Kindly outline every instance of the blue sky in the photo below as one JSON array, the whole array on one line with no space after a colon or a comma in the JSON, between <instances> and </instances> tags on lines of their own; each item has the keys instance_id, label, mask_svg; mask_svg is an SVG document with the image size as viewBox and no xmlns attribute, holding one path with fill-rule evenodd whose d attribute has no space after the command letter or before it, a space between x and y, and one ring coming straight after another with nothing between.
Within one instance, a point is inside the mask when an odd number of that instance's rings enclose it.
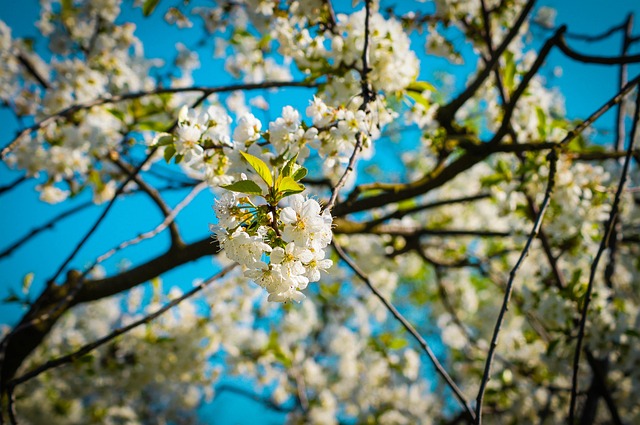
<instances>
[{"instance_id":1,"label":"blue sky","mask_svg":"<svg viewBox=\"0 0 640 425\"><path fill-rule=\"evenodd\" d=\"M80 238L84 229L96 219L103 207L92 207L39 236L8 257L0 259L0 298L5 298L9 288L19 288L23 277L27 272L35 271L36 281L48 278ZM585 117L614 93L617 85L617 69L595 65L585 65L566 60L557 51L549 58L547 70L560 65L564 73L551 82L565 94L568 116L577 118ZM73 264L76 268L85 265L98 253L102 253L116 244L152 227L160 218L152 204L142 197L134 197L122 205L116 206ZM568 24L570 32L590 34L598 33L622 22L630 11L636 12L636 34L640 34L640 3L632 0L608 0L605 5L599 0L578 1L540 1L538 6L545 5L558 9L557 24ZM39 202L32 182L26 182L14 191L0 195L0 250L38 225L68 208L68 204L51 206ZM143 40L147 57L166 57L182 33L163 24L159 12L145 21L139 9L132 10L125 5L124 20L134 20L137 24L136 35ZM14 36L36 36L37 32L33 25L37 18L38 4L37 0L23 0L19 2L0 0L0 16L12 29ZM207 234L207 224L213 217L210 206L214 198L205 191L183 214L179 222L188 242L200 238ZM189 287L193 279L213 274L210 259L203 259L166 276L165 283ZM219 75L223 64L204 53L200 55L203 67L195 73L196 83L218 85L229 81ZM569 40L570 45L581 52L604 55L618 54L620 47L620 37L613 37L604 42L591 44ZM128 257L136 262L163 251L163 243L142 244L128 251ZM11 115L0 111L0 145L4 146L14 136L17 126ZM20 307L13 305L0 305L0 323L12 323L20 316ZM0 167L0 186L8 184L21 174L9 171L3 163ZM422 59L424 69L449 69L447 61ZM613 116L610 114L596 124L598 128L613 129ZM460 67L455 70L460 84L464 83L464 73L469 67ZM186 193L169 195L169 202L174 206ZM640 66L630 68L630 75L635 76L640 70ZM85 194L73 202L80 203L90 200ZM422 46L414 45L414 49L422 55ZM215 412L226 408L220 402ZM633 51L640 53L640 46L636 45ZM233 410L242 409L242 405L234 405ZM279 114L279 105L271 115Z\"/></svg>"}]
</instances>

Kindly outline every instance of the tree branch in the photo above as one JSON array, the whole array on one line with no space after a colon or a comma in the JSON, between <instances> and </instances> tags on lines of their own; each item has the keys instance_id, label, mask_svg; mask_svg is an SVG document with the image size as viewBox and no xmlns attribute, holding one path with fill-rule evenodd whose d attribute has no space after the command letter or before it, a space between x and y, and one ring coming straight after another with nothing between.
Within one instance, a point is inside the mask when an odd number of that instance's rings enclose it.
<instances>
[{"instance_id":1,"label":"tree branch","mask_svg":"<svg viewBox=\"0 0 640 425\"><path fill-rule=\"evenodd\" d=\"M622 172L609 217L605 226L605 231L597 252L592 264L590 272L589 279L582 309L576 346L573 362L572 387L569 411L569 424L574 424L575 418L575 407L578 388L578 377L580 357L585 331L588 309L591 299L598 263L608 243L618 212L621 197L627 178L633 150L638 131L638 122L640 119L640 92L636 94L635 111L632 128Z\"/></svg>"},{"instance_id":2,"label":"tree branch","mask_svg":"<svg viewBox=\"0 0 640 425\"><path fill-rule=\"evenodd\" d=\"M564 38L560 38L557 45L564 54L570 58L580 62L592 64L608 65L623 64L636 63L640 62L640 54L632 55L626 55L609 57L585 55L575 51L568 46Z\"/></svg>"},{"instance_id":3,"label":"tree branch","mask_svg":"<svg viewBox=\"0 0 640 425\"><path fill-rule=\"evenodd\" d=\"M372 98L372 90L367 78L370 71L368 64L370 36L370 14L371 0L365 0L365 24L364 45L362 53L362 70L360 71L361 79L361 94L363 97L363 102L360 109L366 111L368 105ZM363 132L359 132L356 137L356 142L347 166L342 176L333 188L331 196L328 202L324 208L327 211L331 211L338 197L340 190L345 184L348 177L354 170L357 157L362 148L363 140L364 137Z\"/></svg>"},{"instance_id":4,"label":"tree branch","mask_svg":"<svg viewBox=\"0 0 640 425\"><path fill-rule=\"evenodd\" d=\"M498 63L500 58L511 42L517 36L529 13L535 4L535 0L528 0L513 26L505 38L495 52L489 63L485 67L476 77L472 83L456 98L446 105L441 107L437 113L437 120L447 131L451 133L453 129L451 124L458 109L475 94L491 73L493 69Z\"/></svg>"},{"instance_id":5,"label":"tree branch","mask_svg":"<svg viewBox=\"0 0 640 425\"><path fill-rule=\"evenodd\" d=\"M464 395L438 360L426 341L394 306L376 288L369 279L347 254L335 240L332 243L338 255L369 288L373 293L383 304L386 308L403 327L418 343L431 361L439 375L443 378L465 411L468 419L472 420L476 419L474 413Z\"/></svg>"},{"instance_id":6,"label":"tree branch","mask_svg":"<svg viewBox=\"0 0 640 425\"><path fill-rule=\"evenodd\" d=\"M172 214L171 208L164 202L164 200L157 190L145 182L140 175L134 174L135 169L121 159L117 152L112 151L110 154L110 159L124 174L133 179L133 180L149 197L156 205L160 210L165 219ZM184 245L184 241L182 239L176 223L174 220L170 220L167 224L170 234L172 246L180 246Z\"/></svg>"},{"instance_id":7,"label":"tree branch","mask_svg":"<svg viewBox=\"0 0 640 425\"><path fill-rule=\"evenodd\" d=\"M13 388L18 385L36 377L45 372L61 365L71 363L103 345L139 326L150 322L164 313L202 290L215 281L221 279L234 269L236 264L228 266L220 272L208 279L202 282L186 293L170 302L154 312L126 326L116 329L107 335L91 343L85 345L71 353L51 360L13 379L9 382L9 386Z\"/></svg>"},{"instance_id":8,"label":"tree branch","mask_svg":"<svg viewBox=\"0 0 640 425\"><path fill-rule=\"evenodd\" d=\"M424 194L442 185L486 158L495 152L504 150L509 145L501 144L492 145L486 143L478 145L475 149L470 149L448 165L442 164L420 179L410 183L390 185L391 187L383 193L362 199L348 199L344 202L336 204L333 210L334 216L342 216L383 206L391 203L400 201ZM559 147L567 144L587 129L601 116L624 99L627 94L633 90L640 81L640 75L629 82L616 94L581 123L572 130L558 143L543 146L546 149L554 146ZM515 152L519 151L514 148Z\"/></svg>"},{"instance_id":9,"label":"tree branch","mask_svg":"<svg viewBox=\"0 0 640 425\"><path fill-rule=\"evenodd\" d=\"M497 344L498 337L508 306L513 288L513 284L517 272L526 257L542 223L544 215L549 204L552 191L555 184L555 180L557 157L555 150L553 150L548 154L549 168L549 175L544 197L530 234L518 260L512 269L509 276L501 309L498 316L494 330L479 390L476 401L476 425L482 424L482 407L486 386L490 378L491 368Z\"/></svg>"}]
</instances>

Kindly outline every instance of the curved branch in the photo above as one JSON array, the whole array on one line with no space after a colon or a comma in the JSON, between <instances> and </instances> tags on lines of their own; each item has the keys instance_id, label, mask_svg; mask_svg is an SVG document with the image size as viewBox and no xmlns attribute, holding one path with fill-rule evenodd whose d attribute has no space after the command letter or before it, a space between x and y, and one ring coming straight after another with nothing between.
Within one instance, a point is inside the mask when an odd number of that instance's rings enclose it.
<instances>
[{"instance_id":1,"label":"curved branch","mask_svg":"<svg viewBox=\"0 0 640 425\"><path fill-rule=\"evenodd\" d=\"M469 419L474 420L475 416L471 407L461 390L446 371L433 352L427 342L406 319L386 298L372 283L369 279L347 254L335 240L332 243L338 255L369 288L378 299L383 303L385 307L412 337L415 339L431 361L439 375L443 378L456 397L466 413L466 415Z\"/></svg>"},{"instance_id":2,"label":"curved branch","mask_svg":"<svg viewBox=\"0 0 640 425\"><path fill-rule=\"evenodd\" d=\"M105 261L120 251L130 246L135 245L143 241L154 237L168 227L175 223L175 220L178 214L208 185L204 182L202 182L194 187L180 203L173 209L169 213L160 224L151 230L138 235L136 238L125 241L121 243L96 259L94 263L87 270L92 270L99 264ZM184 246L184 242L180 241L180 246Z\"/></svg>"},{"instance_id":3,"label":"curved branch","mask_svg":"<svg viewBox=\"0 0 640 425\"><path fill-rule=\"evenodd\" d=\"M613 56L611 57L585 55L575 51L568 46L564 38L561 37L557 45L564 54L570 58L583 63L607 65L616 65L634 63L640 63L640 54L632 55Z\"/></svg>"},{"instance_id":4,"label":"curved branch","mask_svg":"<svg viewBox=\"0 0 640 425\"><path fill-rule=\"evenodd\" d=\"M482 408L486 386L490 378L491 369L498 338L511 296L514 282L517 272L527 255L533 241L536 237L542 223L543 218L550 201L552 191L555 184L555 180L557 157L555 150L552 150L548 156L548 159L550 163L548 180L543 201L540 207L533 226L529 236L519 258L509 274L509 279L506 287L502 305L495 326L485 365L484 371L476 401L476 425L482 424Z\"/></svg>"},{"instance_id":5,"label":"curved branch","mask_svg":"<svg viewBox=\"0 0 640 425\"><path fill-rule=\"evenodd\" d=\"M18 178L12 182L6 185L0 187L0 194L4 194L3 193L11 190L27 180L28 177L25 175Z\"/></svg>"},{"instance_id":6,"label":"curved branch","mask_svg":"<svg viewBox=\"0 0 640 425\"><path fill-rule=\"evenodd\" d=\"M599 261L607 246L618 214L620 200L628 175L633 150L638 132L638 122L640 119L640 93L636 94L635 111L630 138L621 175L610 213L605 227L605 231L597 252L590 269L589 279L580 318L579 329L573 362L572 385L571 396L569 410L569 423L573 425L575 416L575 409L578 387L578 379L579 365L585 331L588 310L591 299L596 273Z\"/></svg>"},{"instance_id":7,"label":"curved branch","mask_svg":"<svg viewBox=\"0 0 640 425\"><path fill-rule=\"evenodd\" d=\"M53 217L52 219L41 225L32 229L28 234L19 239L0 253L0 259L9 255L19 248L33 237L45 230L52 229L62 220L90 207L96 205L91 201L89 201L78 205ZM158 191L177 190L181 190L185 188L191 187L193 186L189 184L182 186L173 186L161 188ZM135 194L137 190L125 191L123 195Z\"/></svg>"}]
</instances>

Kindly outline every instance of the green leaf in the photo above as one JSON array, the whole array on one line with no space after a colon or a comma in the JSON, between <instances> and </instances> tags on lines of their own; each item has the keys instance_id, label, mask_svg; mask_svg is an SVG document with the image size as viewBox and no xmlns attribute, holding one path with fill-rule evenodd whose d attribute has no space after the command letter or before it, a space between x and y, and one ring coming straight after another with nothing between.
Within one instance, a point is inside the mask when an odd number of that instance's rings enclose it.
<instances>
[{"instance_id":1,"label":"green leaf","mask_svg":"<svg viewBox=\"0 0 640 425\"><path fill-rule=\"evenodd\" d=\"M107 108L106 110L120 121L123 122L124 122L125 118L125 114L121 111L116 109L111 108Z\"/></svg>"},{"instance_id":2,"label":"green leaf","mask_svg":"<svg viewBox=\"0 0 640 425\"><path fill-rule=\"evenodd\" d=\"M287 192L298 193L303 191L305 187L297 183L291 176L283 177L281 181L279 181L277 188L276 186L276 191L281 192Z\"/></svg>"},{"instance_id":3,"label":"green leaf","mask_svg":"<svg viewBox=\"0 0 640 425\"><path fill-rule=\"evenodd\" d=\"M536 107L536 112L538 120L538 131L541 139L544 140L546 137L546 115L542 108L540 107Z\"/></svg>"},{"instance_id":4,"label":"green leaf","mask_svg":"<svg viewBox=\"0 0 640 425\"><path fill-rule=\"evenodd\" d=\"M262 195L262 190L259 185L251 180L241 180L228 185L221 187L231 191L243 193L253 195Z\"/></svg>"},{"instance_id":5,"label":"green leaf","mask_svg":"<svg viewBox=\"0 0 640 425\"><path fill-rule=\"evenodd\" d=\"M169 126L171 125L165 122L157 121L143 121L137 123L136 126L137 129L143 131L147 130L156 131L166 131Z\"/></svg>"},{"instance_id":6,"label":"green leaf","mask_svg":"<svg viewBox=\"0 0 640 425\"><path fill-rule=\"evenodd\" d=\"M243 157L251 166L265 182L269 187L273 187L273 180L269 169L267 165L260 159L250 154L240 151L240 153Z\"/></svg>"},{"instance_id":7,"label":"green leaf","mask_svg":"<svg viewBox=\"0 0 640 425\"><path fill-rule=\"evenodd\" d=\"M507 51L505 54L506 62L504 69L504 85L507 90L513 90L514 86L516 70L516 65L513 53Z\"/></svg>"},{"instance_id":8,"label":"green leaf","mask_svg":"<svg viewBox=\"0 0 640 425\"><path fill-rule=\"evenodd\" d=\"M293 170L293 166L295 165L298 155L297 153L296 155L287 162L284 166L281 174L286 177L291 175Z\"/></svg>"},{"instance_id":9,"label":"green leaf","mask_svg":"<svg viewBox=\"0 0 640 425\"><path fill-rule=\"evenodd\" d=\"M89 176L89 180L95 187L97 192L101 192L103 190L104 186L104 182L102 181L100 173L96 170L93 170L89 173L88 178Z\"/></svg>"},{"instance_id":10,"label":"green leaf","mask_svg":"<svg viewBox=\"0 0 640 425\"><path fill-rule=\"evenodd\" d=\"M154 10L158 4L160 0L145 0L145 1L142 7L144 17L145 16L149 16Z\"/></svg>"},{"instance_id":11,"label":"green leaf","mask_svg":"<svg viewBox=\"0 0 640 425\"><path fill-rule=\"evenodd\" d=\"M407 88L407 90L414 92L421 93L425 91L430 91L435 92L436 90L434 86L427 82L423 81L413 81Z\"/></svg>"},{"instance_id":12,"label":"green leaf","mask_svg":"<svg viewBox=\"0 0 640 425\"><path fill-rule=\"evenodd\" d=\"M384 333L379 336L380 341L389 349L396 350L403 348L407 345L406 339L402 338L396 336L391 333Z\"/></svg>"},{"instance_id":13,"label":"green leaf","mask_svg":"<svg viewBox=\"0 0 640 425\"><path fill-rule=\"evenodd\" d=\"M156 146L165 146L173 144L174 140L173 136L169 135L166 135L159 137L157 140Z\"/></svg>"},{"instance_id":14,"label":"green leaf","mask_svg":"<svg viewBox=\"0 0 640 425\"><path fill-rule=\"evenodd\" d=\"M294 174L293 172L292 178L296 181L298 181L305 177L307 175L308 171L306 168L302 167L301 166Z\"/></svg>"},{"instance_id":15,"label":"green leaf","mask_svg":"<svg viewBox=\"0 0 640 425\"><path fill-rule=\"evenodd\" d=\"M72 11L73 7L73 1L71 0L62 0L61 3L62 14L66 14Z\"/></svg>"},{"instance_id":16,"label":"green leaf","mask_svg":"<svg viewBox=\"0 0 640 425\"><path fill-rule=\"evenodd\" d=\"M33 282L34 278L34 274L33 272L29 272L24 276L22 284L22 293L27 294L31 285Z\"/></svg>"},{"instance_id":17,"label":"green leaf","mask_svg":"<svg viewBox=\"0 0 640 425\"><path fill-rule=\"evenodd\" d=\"M171 159L175 154L176 152L176 150L174 146L167 146L165 149L164 154L164 158L167 163L169 163Z\"/></svg>"},{"instance_id":18,"label":"green leaf","mask_svg":"<svg viewBox=\"0 0 640 425\"><path fill-rule=\"evenodd\" d=\"M184 155L182 154L180 154L175 156L175 164L178 164L184 159Z\"/></svg>"},{"instance_id":19,"label":"green leaf","mask_svg":"<svg viewBox=\"0 0 640 425\"><path fill-rule=\"evenodd\" d=\"M407 341L404 339L400 338L396 338L392 340L387 344L387 345L389 349L394 350L398 350L403 348L408 345Z\"/></svg>"}]
</instances>

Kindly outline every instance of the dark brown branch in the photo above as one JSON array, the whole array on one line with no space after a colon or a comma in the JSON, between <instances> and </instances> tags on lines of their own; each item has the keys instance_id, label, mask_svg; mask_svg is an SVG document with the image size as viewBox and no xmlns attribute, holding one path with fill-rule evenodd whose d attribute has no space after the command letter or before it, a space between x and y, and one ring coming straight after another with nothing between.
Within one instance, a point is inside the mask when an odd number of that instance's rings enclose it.
<instances>
[{"instance_id":1,"label":"dark brown branch","mask_svg":"<svg viewBox=\"0 0 640 425\"><path fill-rule=\"evenodd\" d=\"M640 54L632 55L614 56L610 57L586 55L577 52L569 47L563 37L560 39L557 45L564 54L570 58L580 62L592 64L610 65L636 63L640 62Z\"/></svg>"},{"instance_id":2,"label":"dark brown branch","mask_svg":"<svg viewBox=\"0 0 640 425\"><path fill-rule=\"evenodd\" d=\"M487 7L485 0L480 0L484 29L483 35L486 43L489 54L489 59L483 58L485 61L485 65L487 65L495 55L492 40L490 13ZM496 84L503 104L509 103L509 96L503 84L499 68L494 66L494 76L496 80Z\"/></svg>"},{"instance_id":3,"label":"dark brown branch","mask_svg":"<svg viewBox=\"0 0 640 425\"><path fill-rule=\"evenodd\" d=\"M0 187L0 194L11 190L27 180L27 176L21 176L12 182L6 185Z\"/></svg>"},{"instance_id":4,"label":"dark brown branch","mask_svg":"<svg viewBox=\"0 0 640 425\"><path fill-rule=\"evenodd\" d=\"M50 89L51 87L49 83L46 78L45 78L37 71L33 65L26 56L22 53L18 53L17 58L21 65L23 65L25 68L44 89Z\"/></svg>"},{"instance_id":5,"label":"dark brown branch","mask_svg":"<svg viewBox=\"0 0 640 425\"><path fill-rule=\"evenodd\" d=\"M533 241L536 237L543 220L545 213L550 201L551 195L555 182L555 178L557 159L557 155L554 149L548 154L549 166L549 175L544 197L537 216L529 236L518 260L510 272L502 305L495 326L485 365L484 371L476 401L476 425L482 424L482 408L486 386L490 378L491 369L499 334L505 315L507 311L513 288L513 284L518 270L526 257Z\"/></svg>"},{"instance_id":6,"label":"dark brown branch","mask_svg":"<svg viewBox=\"0 0 640 425\"><path fill-rule=\"evenodd\" d=\"M177 267L207 255L213 255L219 252L220 248L216 241L208 237L178 249L173 249L139 266L114 276L96 280L84 282L74 300L73 305L100 299L125 291Z\"/></svg>"},{"instance_id":7,"label":"dark brown branch","mask_svg":"<svg viewBox=\"0 0 640 425\"><path fill-rule=\"evenodd\" d=\"M609 254L604 276L605 282L609 288L613 288L613 277L615 273L617 258L617 244L620 234L619 230L621 224L616 217L608 246ZM624 148L625 132L625 124L626 112L625 103L621 102L618 106L617 110L616 125L616 133L614 149L618 151ZM624 27L624 34L621 51L622 56L626 55L630 46L630 39L632 35L633 19L633 14L630 13L627 17ZM619 66L618 86L622 87L627 83L628 75L628 68L625 63Z\"/></svg>"},{"instance_id":8,"label":"dark brown branch","mask_svg":"<svg viewBox=\"0 0 640 425\"><path fill-rule=\"evenodd\" d=\"M347 214L363 211L408 199L428 192L442 185L486 158L495 152L504 151L510 146L514 146L514 152L519 151L515 147L519 145L498 144L492 145L486 144L478 144L475 149L470 149L448 165L441 164L422 178L411 183L390 185L391 187L383 193L362 199L348 199L344 202L336 204L333 210L334 216L343 216ZM601 116L624 99L627 94L633 90L640 81L640 76L637 76L627 84L616 94L581 123L572 130L559 142L555 144L544 145L545 150L550 147L566 145L587 129Z\"/></svg>"},{"instance_id":9,"label":"dark brown branch","mask_svg":"<svg viewBox=\"0 0 640 425\"><path fill-rule=\"evenodd\" d=\"M532 78L536 75L554 46L557 45L562 38L563 32L567 29L564 26L559 28L553 36L545 42L532 66L523 77L518 87L511 96L509 103L505 106L504 115L501 126L493 137L490 143L495 144L499 143L508 132L511 124L511 119L515 110L517 103L521 96L525 93Z\"/></svg>"},{"instance_id":10,"label":"dark brown branch","mask_svg":"<svg viewBox=\"0 0 640 425\"><path fill-rule=\"evenodd\" d=\"M551 244L546 233L545 233L541 225L538 233L538 237L540 240L544 251L558 288L562 290L562 289L566 288L566 283L557 263L557 258L553 254ZM531 212L534 217L538 216L539 212L532 197L528 195L526 195L527 202Z\"/></svg>"},{"instance_id":11,"label":"dark brown branch","mask_svg":"<svg viewBox=\"0 0 640 425\"><path fill-rule=\"evenodd\" d=\"M458 109L475 94L497 65L501 56L506 50L509 45L518 34L528 15L535 3L535 0L528 0L516 21L505 38L495 51L491 60L466 89L456 98L446 105L440 108L437 113L437 120L449 133L452 129L451 123Z\"/></svg>"},{"instance_id":12,"label":"dark brown branch","mask_svg":"<svg viewBox=\"0 0 640 425\"><path fill-rule=\"evenodd\" d=\"M609 361L596 359L590 351L586 349L586 356L593 372L593 381L592 386L595 386L598 394L602 396L610 413L612 422L615 425L623 425L618 409L609 389L606 380L607 365ZM595 413L593 418L595 420ZM584 411L583 413L583 419L584 417ZM588 423L594 423L592 421Z\"/></svg>"},{"instance_id":13,"label":"dark brown branch","mask_svg":"<svg viewBox=\"0 0 640 425\"><path fill-rule=\"evenodd\" d=\"M424 194L444 184L488 157L490 153L489 151L475 153L467 152L448 165L442 164L420 179L410 183L393 185L396 187L379 195L368 197L363 199L351 200L336 204L333 211L335 216L340 216L383 206L392 203L412 198L416 196Z\"/></svg>"},{"instance_id":14,"label":"dark brown branch","mask_svg":"<svg viewBox=\"0 0 640 425\"><path fill-rule=\"evenodd\" d=\"M599 34L593 35L576 33L568 31L565 33L565 37L569 39L586 42L596 42L601 41L613 35L617 32L623 30L625 23L613 26L609 29ZM549 27L542 25L536 21L532 21L532 23L543 29L547 30L556 31L558 28Z\"/></svg>"},{"instance_id":15,"label":"dark brown branch","mask_svg":"<svg viewBox=\"0 0 640 425\"><path fill-rule=\"evenodd\" d=\"M575 40L579 41L590 42L595 42L603 40L613 35L624 28L624 24L616 25L612 27L604 32L600 34L594 35L581 34L569 32L566 33L566 38Z\"/></svg>"},{"instance_id":16,"label":"dark brown branch","mask_svg":"<svg viewBox=\"0 0 640 425\"><path fill-rule=\"evenodd\" d=\"M582 309L576 346L573 362L572 387L569 411L569 423L573 425L575 418L575 407L578 388L578 377L580 358L585 331L588 310L591 299L598 263L608 244L618 212L621 197L627 178L634 146L638 130L638 122L640 119L640 93L636 94L635 111L631 133L627 151L619 183L613 202L609 217L605 226L605 231L597 252L592 264L590 272L589 279Z\"/></svg>"},{"instance_id":17,"label":"dark brown branch","mask_svg":"<svg viewBox=\"0 0 640 425\"><path fill-rule=\"evenodd\" d=\"M368 226L374 226L385 222L392 219L398 219L412 214L439 207L449 205L460 203L465 203L490 198L491 195L487 193L480 193L480 194L436 201L413 207L404 209L398 209L395 211L375 219L367 223Z\"/></svg>"},{"instance_id":18,"label":"dark brown branch","mask_svg":"<svg viewBox=\"0 0 640 425\"><path fill-rule=\"evenodd\" d=\"M58 269L53 277L47 281L46 289L16 327L0 342L0 360L3 360L0 369L0 387L4 388L7 381L11 379L26 357L38 346L62 313L77 303L75 299L82 288L82 284L90 269L81 274L76 271L68 272L67 282L59 287L54 284L56 279L97 229L124 190L126 186L140 171L152 157L157 148L152 148L146 158L118 188L107 206L82 239ZM205 100L208 95L203 95L193 104L196 106ZM179 121L175 120L169 131L173 131ZM45 310L43 315L41 308ZM0 390L0 395L4 391ZM38 324L37 328L34 324Z\"/></svg>"},{"instance_id":19,"label":"dark brown branch","mask_svg":"<svg viewBox=\"0 0 640 425\"><path fill-rule=\"evenodd\" d=\"M591 152L577 153L571 152L566 154L575 160L588 161L596 161L616 159L618 160L625 157L627 151L605 151L601 152ZM635 149L632 153L633 157L634 156L640 155L640 149Z\"/></svg>"},{"instance_id":20,"label":"dark brown branch","mask_svg":"<svg viewBox=\"0 0 640 425\"><path fill-rule=\"evenodd\" d=\"M434 354L427 342L406 319L377 289L370 280L339 245L335 240L332 243L337 254L368 287L377 298L383 303L385 307L403 327L418 343L423 350L427 355L438 373L445 381L454 394L465 411L468 419L473 420L475 419L473 411L469 403L460 389L455 383Z\"/></svg>"},{"instance_id":21,"label":"dark brown branch","mask_svg":"<svg viewBox=\"0 0 640 425\"><path fill-rule=\"evenodd\" d=\"M154 312L126 326L117 329L105 336L91 343L85 345L79 349L71 353L51 360L40 366L13 379L9 383L10 387L14 387L36 377L45 372L61 365L71 363L77 360L99 347L143 324L149 323L153 320L205 288L211 283L224 277L236 267L235 263L234 265L228 266L220 272L199 284L192 289L181 296L173 300Z\"/></svg>"}]
</instances>

